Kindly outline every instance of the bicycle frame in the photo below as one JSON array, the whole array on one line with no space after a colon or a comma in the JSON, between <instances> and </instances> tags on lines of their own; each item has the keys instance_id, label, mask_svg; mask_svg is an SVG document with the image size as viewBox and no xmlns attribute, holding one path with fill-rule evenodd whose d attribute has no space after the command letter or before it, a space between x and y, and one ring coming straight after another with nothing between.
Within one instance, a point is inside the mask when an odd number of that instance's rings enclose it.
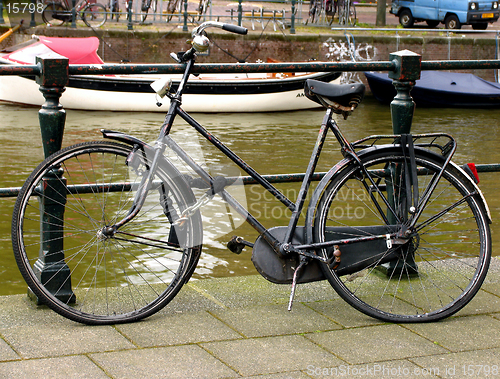
<instances>
[{"instance_id":1,"label":"bicycle frame","mask_svg":"<svg viewBox=\"0 0 500 379\"><path fill-rule=\"evenodd\" d=\"M277 240L256 218L225 190L220 191L220 196L244 218L270 245L277 254L282 257L295 253L326 262L326 259L310 253L306 250L315 250L341 243L354 243L367 240L382 239L387 239L387 235L353 238L347 240L292 246L291 242L295 233L300 215L304 205L328 130L333 132L346 154L357 156L347 140L341 133L332 117L332 110L328 109L323 119L319 132L297 199L294 203L262 176L181 108L181 101L183 90L191 72L196 58L194 54L187 62L184 75L175 94L170 96L171 104L161 128L158 139L153 147L154 155L150 168L140 184L141 191L138 192L130 211L126 217L111 227L112 230L116 230L124 225L138 214L152 185L153 177L167 147L173 151L189 166L212 188L215 179L192 159L169 135L175 118L179 116L220 151L244 171L292 212L286 235L283 242ZM386 206L390 208L390 204L386 202Z\"/></svg>"},{"instance_id":2,"label":"bicycle frame","mask_svg":"<svg viewBox=\"0 0 500 379\"><path fill-rule=\"evenodd\" d=\"M128 215L109 229L109 233L113 233L137 215L145 201L146 196L153 183L153 177L167 147L173 151L204 180L209 188L213 189L215 179L189 156L169 135L175 118L179 116L207 140L292 212L284 240L280 241L276 238L246 209L224 189L219 192L220 196L246 220L262 237L280 257L286 257L293 253L325 262L329 260L309 252L336 245L356 243L366 241L383 240L396 240L408 237L407 231L415 227L422 210L438 183L456 148L456 144L452 147L439 174L432 180L422 201L409 220L403 220L396 217L395 204L390 203L382 193L382 191L362 163L352 144L343 135L332 117L333 110L328 108L322 122L312 154L295 203L287 197L187 113L181 108L183 91L191 73L196 57L194 47L182 56L186 66L183 77L175 94L166 94L170 99L170 106L154 147L149 147L155 152L148 174L144 176L131 209ZM379 206L380 215L387 225L395 223L399 226L396 232L389 234L373 235L366 237L360 237L317 243L302 244L293 246L292 242L297 226L328 131L331 130L340 144L343 155L351 158L359 165L360 169L380 197L390 216L385 216L383 208ZM410 172L416 169L410 161L409 166ZM441 134L430 134L425 136L443 135Z\"/></svg>"}]
</instances>

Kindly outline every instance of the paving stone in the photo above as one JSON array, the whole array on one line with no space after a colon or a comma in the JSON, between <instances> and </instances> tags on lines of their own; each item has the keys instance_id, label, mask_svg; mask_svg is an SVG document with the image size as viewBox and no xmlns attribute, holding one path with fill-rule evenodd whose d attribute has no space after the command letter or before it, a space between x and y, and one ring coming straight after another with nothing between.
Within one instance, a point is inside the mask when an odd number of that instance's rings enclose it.
<instances>
[{"instance_id":1,"label":"paving stone","mask_svg":"<svg viewBox=\"0 0 500 379\"><path fill-rule=\"evenodd\" d=\"M72 325L58 324L49 325L41 324L37 326L26 326L1 330L0 331L6 341L24 358L32 358L53 357L67 355L135 348L136 347L111 326L88 326L72 323Z\"/></svg>"},{"instance_id":2,"label":"paving stone","mask_svg":"<svg viewBox=\"0 0 500 379\"><path fill-rule=\"evenodd\" d=\"M38 306L25 295L2 296L2 305L0 308L0 329L5 329L20 326L36 326L41 324L48 325L59 323L67 325L76 325L75 323L61 316L45 306Z\"/></svg>"},{"instance_id":3,"label":"paving stone","mask_svg":"<svg viewBox=\"0 0 500 379\"><path fill-rule=\"evenodd\" d=\"M216 379L238 377L238 374L198 346L192 345L185 346L163 347L152 349L129 350L127 351L93 354L90 356L101 367L115 379L138 379L169 378L176 379L185 378L208 379L212 378Z\"/></svg>"},{"instance_id":4,"label":"paving stone","mask_svg":"<svg viewBox=\"0 0 500 379\"><path fill-rule=\"evenodd\" d=\"M437 354L447 352L445 349L397 325L379 325L366 327L347 329L337 331L306 335L305 336L342 359L352 364L367 363L381 361L385 361L389 358L394 359L400 359L431 354Z\"/></svg>"},{"instance_id":5,"label":"paving stone","mask_svg":"<svg viewBox=\"0 0 500 379\"><path fill-rule=\"evenodd\" d=\"M214 317L205 312L199 312L195 313L187 313L174 316L154 316L141 322L132 324L117 325L116 328L139 346L144 347L163 346L185 344L200 342L224 340L242 338L239 334Z\"/></svg>"},{"instance_id":6,"label":"paving stone","mask_svg":"<svg viewBox=\"0 0 500 379\"><path fill-rule=\"evenodd\" d=\"M444 347L452 351L458 351L471 350L478 346L485 348L491 348L500 347L500 338L491 338L494 336L498 337L498 333L500 329L500 321L489 316L470 316L468 317L461 317L449 318L440 322L425 324L417 324L407 325L406 327Z\"/></svg>"},{"instance_id":7,"label":"paving stone","mask_svg":"<svg viewBox=\"0 0 500 379\"><path fill-rule=\"evenodd\" d=\"M327 367L341 364L343 362L303 337L295 335L293 336L269 337L219 342L207 343L200 344L207 350L229 366L233 368L240 374L244 376L277 373L289 371L306 370L309 365L321 367Z\"/></svg>"},{"instance_id":8,"label":"paving stone","mask_svg":"<svg viewBox=\"0 0 500 379\"><path fill-rule=\"evenodd\" d=\"M500 297L494 295L482 290L480 290L474 297L463 309L456 313L456 316L477 315L491 313L500 312Z\"/></svg>"},{"instance_id":9,"label":"paving stone","mask_svg":"<svg viewBox=\"0 0 500 379\"><path fill-rule=\"evenodd\" d=\"M330 320L311 309L299 303L293 305L292 311L288 311L285 304L271 305L224 310L213 312L213 314L238 331L247 337L259 337L277 335L295 334L340 329L341 327Z\"/></svg>"},{"instance_id":10,"label":"paving stone","mask_svg":"<svg viewBox=\"0 0 500 379\"><path fill-rule=\"evenodd\" d=\"M275 284L268 281L259 275L253 275L249 276L237 277L203 280L190 283L191 286L195 286L198 290L203 291L221 303L228 307L240 307L251 306L274 303L287 304L289 300L291 287L290 285ZM316 282L298 285L295 300L297 302L303 302L324 300L338 298L338 296L327 281Z\"/></svg>"},{"instance_id":11,"label":"paving stone","mask_svg":"<svg viewBox=\"0 0 500 379\"><path fill-rule=\"evenodd\" d=\"M482 350L454 353L441 355L416 358L409 359L422 367L439 374L443 378L451 378L455 379L466 378L498 378L500 375L500 363L499 359L500 353L500 349L488 349Z\"/></svg>"},{"instance_id":12,"label":"paving stone","mask_svg":"<svg viewBox=\"0 0 500 379\"><path fill-rule=\"evenodd\" d=\"M336 299L336 300L305 303L306 305L343 326L347 328L372 325L381 324L384 322L368 316L358 311L341 299Z\"/></svg>"},{"instance_id":13,"label":"paving stone","mask_svg":"<svg viewBox=\"0 0 500 379\"><path fill-rule=\"evenodd\" d=\"M20 359L20 356L2 339L0 339L0 361L6 361Z\"/></svg>"},{"instance_id":14,"label":"paving stone","mask_svg":"<svg viewBox=\"0 0 500 379\"><path fill-rule=\"evenodd\" d=\"M0 363L0 377L7 379L61 379L110 379L107 375L87 357L83 356L73 356L69 357L63 357L43 359L26 360L11 362L4 362Z\"/></svg>"}]
</instances>

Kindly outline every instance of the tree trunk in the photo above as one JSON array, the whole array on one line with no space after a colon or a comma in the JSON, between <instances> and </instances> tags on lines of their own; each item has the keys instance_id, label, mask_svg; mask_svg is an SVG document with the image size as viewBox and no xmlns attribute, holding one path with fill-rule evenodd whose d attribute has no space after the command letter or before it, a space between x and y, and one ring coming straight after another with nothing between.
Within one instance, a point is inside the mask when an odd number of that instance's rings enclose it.
<instances>
[{"instance_id":1,"label":"tree trunk","mask_svg":"<svg viewBox=\"0 0 500 379\"><path fill-rule=\"evenodd\" d=\"M388 0L377 0L377 8L376 25L379 26L385 26L386 24L386 1Z\"/></svg>"}]
</instances>

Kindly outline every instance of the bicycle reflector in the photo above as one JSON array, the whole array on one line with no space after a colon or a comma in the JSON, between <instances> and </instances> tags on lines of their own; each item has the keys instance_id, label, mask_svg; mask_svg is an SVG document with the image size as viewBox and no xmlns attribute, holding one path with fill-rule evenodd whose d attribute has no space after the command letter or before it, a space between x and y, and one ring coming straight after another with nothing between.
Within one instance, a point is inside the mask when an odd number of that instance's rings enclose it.
<instances>
[{"instance_id":1,"label":"bicycle reflector","mask_svg":"<svg viewBox=\"0 0 500 379\"><path fill-rule=\"evenodd\" d=\"M474 163L466 163L468 164L464 164L461 168L473 179L476 184L480 182L478 174L476 167Z\"/></svg>"}]
</instances>

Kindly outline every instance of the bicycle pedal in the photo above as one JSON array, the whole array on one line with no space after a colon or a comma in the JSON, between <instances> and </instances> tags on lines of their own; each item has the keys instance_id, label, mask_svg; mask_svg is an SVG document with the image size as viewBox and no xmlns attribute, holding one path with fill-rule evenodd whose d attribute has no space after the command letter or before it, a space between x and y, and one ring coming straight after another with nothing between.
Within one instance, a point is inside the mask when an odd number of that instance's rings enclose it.
<instances>
[{"instance_id":1,"label":"bicycle pedal","mask_svg":"<svg viewBox=\"0 0 500 379\"><path fill-rule=\"evenodd\" d=\"M241 254L243 250L246 246L251 247L253 247L253 244L247 241L243 240L243 238L238 236L233 236L229 242L227 244L227 248L232 252L236 254Z\"/></svg>"}]
</instances>

